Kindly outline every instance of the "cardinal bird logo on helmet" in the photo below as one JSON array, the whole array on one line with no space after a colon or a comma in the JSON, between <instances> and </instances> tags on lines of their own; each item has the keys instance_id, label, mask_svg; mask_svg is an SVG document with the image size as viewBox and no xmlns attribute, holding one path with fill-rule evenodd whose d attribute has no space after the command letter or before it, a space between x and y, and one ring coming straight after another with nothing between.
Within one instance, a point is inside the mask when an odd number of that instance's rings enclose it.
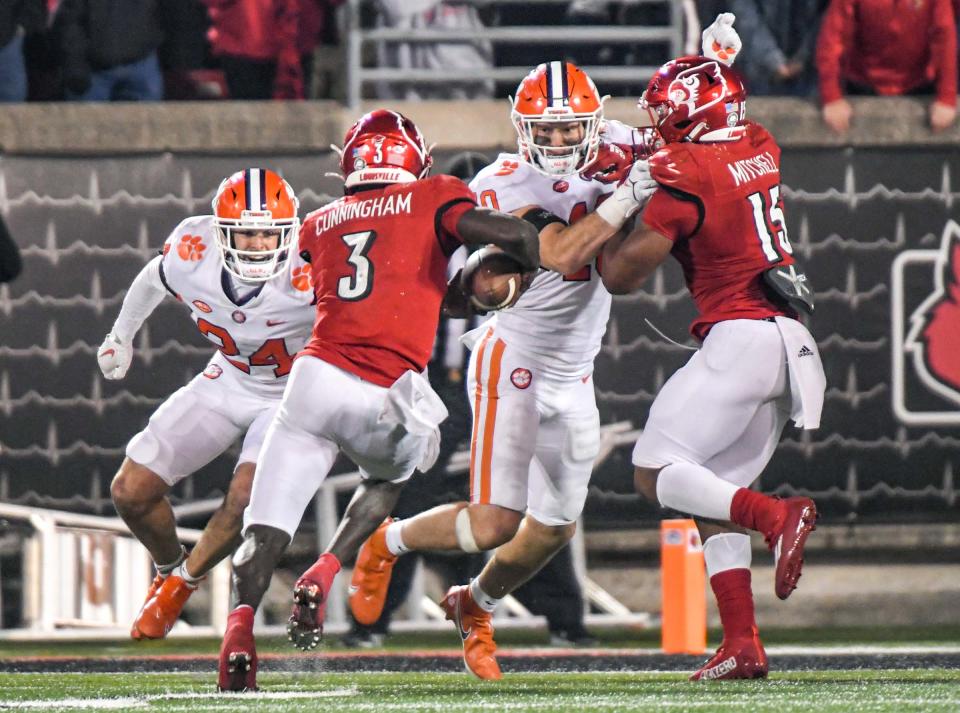
<instances>
[{"instance_id":1,"label":"cardinal bird logo on helmet","mask_svg":"<svg viewBox=\"0 0 960 713\"><path fill-rule=\"evenodd\" d=\"M904 344L904 350L913 356L914 367L922 382L934 392L960 405L960 307L960 226L952 221L947 225L936 261L934 275L935 290L916 309L910 316L910 328Z\"/></svg>"},{"instance_id":2,"label":"cardinal bird logo on helmet","mask_svg":"<svg viewBox=\"0 0 960 713\"><path fill-rule=\"evenodd\" d=\"M699 66L690 68L680 72L669 85L667 94L671 102L678 107L683 106L687 109L687 116L692 116L722 101L727 93L727 83L717 62L707 62ZM700 98L719 83L721 91L714 92L704 101Z\"/></svg>"}]
</instances>

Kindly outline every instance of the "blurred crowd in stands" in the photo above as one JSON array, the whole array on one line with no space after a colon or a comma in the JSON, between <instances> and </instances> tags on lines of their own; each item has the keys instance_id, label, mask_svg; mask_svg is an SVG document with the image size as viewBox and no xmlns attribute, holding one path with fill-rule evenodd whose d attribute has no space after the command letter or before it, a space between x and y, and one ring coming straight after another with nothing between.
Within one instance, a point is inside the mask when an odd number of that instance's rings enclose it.
<instances>
[{"instance_id":1,"label":"blurred crowd in stands","mask_svg":"<svg viewBox=\"0 0 960 713\"><path fill-rule=\"evenodd\" d=\"M738 64L753 95L784 95L815 98L821 103L824 121L837 132L846 131L852 118L848 95L930 95L930 124L936 131L952 124L956 117L958 0L675 0L685 13L672 13L669 2L582 0L530 4L516 0L364 0L358 3L361 27L468 33L488 27L534 26L556 36L553 43L507 41L379 42L364 55L364 62L386 67L467 72L488 67L531 67L558 54L583 66L657 66L671 57L668 43L565 43L562 26L632 27L667 26L681 16L707 25L720 11L734 11L745 48ZM342 98L344 69L342 8L347 0L0 0L0 102L192 99L273 99ZM372 89L378 98L466 98L498 96L502 91L491 79L433 84L378 82Z\"/></svg>"}]
</instances>

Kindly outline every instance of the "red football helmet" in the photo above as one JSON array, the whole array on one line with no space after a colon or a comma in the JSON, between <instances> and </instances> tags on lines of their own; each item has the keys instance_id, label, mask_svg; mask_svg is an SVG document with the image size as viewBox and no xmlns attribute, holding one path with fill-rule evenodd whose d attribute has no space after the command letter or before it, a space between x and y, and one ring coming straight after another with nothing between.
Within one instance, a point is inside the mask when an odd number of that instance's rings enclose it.
<instances>
[{"instance_id":1,"label":"red football helmet","mask_svg":"<svg viewBox=\"0 0 960 713\"><path fill-rule=\"evenodd\" d=\"M250 168L233 174L222 181L212 202L217 243L225 269L239 279L257 282L266 281L280 274L286 262L288 248L299 230L298 201L290 185L274 171L258 168ZM276 248L258 251L237 249L235 233L255 233L260 232L277 235Z\"/></svg>"},{"instance_id":2,"label":"red football helmet","mask_svg":"<svg viewBox=\"0 0 960 713\"><path fill-rule=\"evenodd\" d=\"M394 110L378 109L363 116L347 131L342 149L333 147L340 155L340 166L347 189L366 184L399 183L411 182L427 176L432 163L430 152L419 129L412 121Z\"/></svg>"},{"instance_id":3,"label":"red football helmet","mask_svg":"<svg viewBox=\"0 0 960 713\"><path fill-rule=\"evenodd\" d=\"M718 61L698 56L689 56L676 59L662 66L650 81L639 103L640 108L647 110L655 128L664 142L697 141L708 132L744 125L746 91L742 82L735 72Z\"/></svg>"},{"instance_id":4,"label":"red football helmet","mask_svg":"<svg viewBox=\"0 0 960 713\"><path fill-rule=\"evenodd\" d=\"M538 66L521 81L512 100L511 118L518 136L518 147L521 158L542 174L554 177L568 176L577 173L593 162L597 155L605 97L601 97L594 83L584 71L572 63L560 61L551 61ZM572 145L556 147L538 144L535 137L536 126L543 124L566 124L579 121L583 128L580 141Z\"/></svg>"}]
</instances>

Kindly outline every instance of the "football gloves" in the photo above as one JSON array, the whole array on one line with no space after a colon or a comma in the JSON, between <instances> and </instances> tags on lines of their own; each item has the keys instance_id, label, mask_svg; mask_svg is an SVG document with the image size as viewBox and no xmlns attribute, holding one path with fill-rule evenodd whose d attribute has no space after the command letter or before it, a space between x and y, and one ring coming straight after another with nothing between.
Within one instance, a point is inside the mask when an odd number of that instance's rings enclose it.
<instances>
[{"instance_id":1,"label":"football gloves","mask_svg":"<svg viewBox=\"0 0 960 713\"><path fill-rule=\"evenodd\" d=\"M715 21L702 32L702 53L704 57L718 61L727 66L731 66L742 47L742 41L733 26L736 16L732 13L720 13Z\"/></svg>"},{"instance_id":2,"label":"football gloves","mask_svg":"<svg viewBox=\"0 0 960 713\"><path fill-rule=\"evenodd\" d=\"M97 361L103 376L109 380L118 380L123 378L127 372L131 364L133 353L132 343L124 344L112 334L108 334L97 352Z\"/></svg>"},{"instance_id":3,"label":"football gloves","mask_svg":"<svg viewBox=\"0 0 960 713\"><path fill-rule=\"evenodd\" d=\"M596 209L596 213L608 223L619 229L627 219L643 207L656 191L658 184L651 176L648 161L642 160L635 162L624 180L609 197Z\"/></svg>"}]
</instances>

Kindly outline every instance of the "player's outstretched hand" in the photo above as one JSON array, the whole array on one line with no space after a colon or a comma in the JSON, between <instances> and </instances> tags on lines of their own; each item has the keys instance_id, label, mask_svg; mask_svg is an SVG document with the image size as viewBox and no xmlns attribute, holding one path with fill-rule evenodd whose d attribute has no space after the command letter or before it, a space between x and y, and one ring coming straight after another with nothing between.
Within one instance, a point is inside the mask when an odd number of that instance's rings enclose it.
<instances>
[{"instance_id":1,"label":"player's outstretched hand","mask_svg":"<svg viewBox=\"0 0 960 713\"><path fill-rule=\"evenodd\" d=\"M124 344L113 335L109 333L97 352L97 361L103 376L109 380L118 380L123 378L130 367L133 353L132 344Z\"/></svg>"},{"instance_id":2,"label":"player's outstretched hand","mask_svg":"<svg viewBox=\"0 0 960 713\"><path fill-rule=\"evenodd\" d=\"M735 14L727 12L719 14L714 22L702 32L702 53L704 57L722 62L727 66L731 66L742 47L742 42L737 32L733 27L735 20Z\"/></svg>"}]
</instances>

